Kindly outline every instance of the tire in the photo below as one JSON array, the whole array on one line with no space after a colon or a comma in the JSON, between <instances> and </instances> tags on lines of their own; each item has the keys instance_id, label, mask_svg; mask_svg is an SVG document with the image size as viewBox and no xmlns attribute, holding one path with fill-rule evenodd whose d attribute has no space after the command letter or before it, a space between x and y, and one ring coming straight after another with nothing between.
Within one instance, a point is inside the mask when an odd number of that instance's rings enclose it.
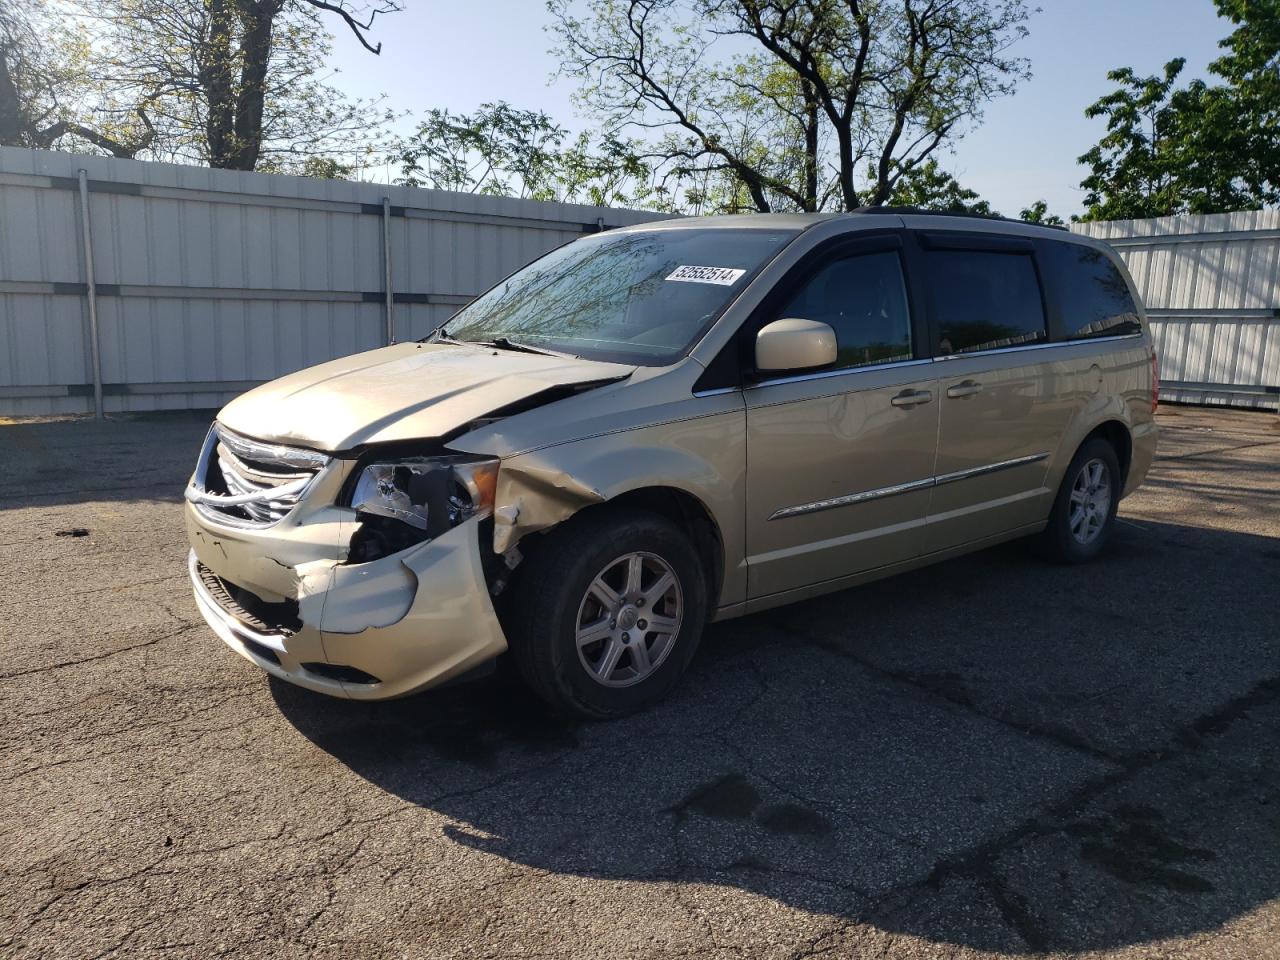
<instances>
[{"instance_id":1,"label":"tire","mask_svg":"<svg viewBox=\"0 0 1280 960\"><path fill-rule=\"evenodd\" d=\"M1094 559L1104 548L1112 532L1123 483L1117 456L1111 444L1101 437L1094 437L1086 441L1076 453L1066 471L1046 528L1039 537L1040 552L1049 559L1060 563L1081 563Z\"/></svg>"},{"instance_id":2,"label":"tire","mask_svg":"<svg viewBox=\"0 0 1280 960\"><path fill-rule=\"evenodd\" d=\"M560 711L592 719L617 718L644 708L667 695L693 658L705 623L708 608L706 577L697 552L687 536L666 518L645 512L598 509L570 519L550 533L524 565L507 609L507 630L512 656L522 677L535 693ZM635 591L633 577L638 564L641 588ZM605 605L612 590L613 602Z\"/></svg>"}]
</instances>

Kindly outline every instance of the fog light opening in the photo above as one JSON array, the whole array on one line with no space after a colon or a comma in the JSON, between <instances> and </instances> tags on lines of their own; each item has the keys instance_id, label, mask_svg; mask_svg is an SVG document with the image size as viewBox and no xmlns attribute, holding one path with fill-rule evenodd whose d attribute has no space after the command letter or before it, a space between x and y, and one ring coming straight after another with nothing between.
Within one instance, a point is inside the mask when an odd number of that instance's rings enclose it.
<instances>
[{"instance_id":1,"label":"fog light opening","mask_svg":"<svg viewBox=\"0 0 1280 960\"><path fill-rule=\"evenodd\" d=\"M381 683L380 679L360 669L350 666L317 662L301 663L302 668L307 671L329 680L341 682L365 685L372 685Z\"/></svg>"}]
</instances>

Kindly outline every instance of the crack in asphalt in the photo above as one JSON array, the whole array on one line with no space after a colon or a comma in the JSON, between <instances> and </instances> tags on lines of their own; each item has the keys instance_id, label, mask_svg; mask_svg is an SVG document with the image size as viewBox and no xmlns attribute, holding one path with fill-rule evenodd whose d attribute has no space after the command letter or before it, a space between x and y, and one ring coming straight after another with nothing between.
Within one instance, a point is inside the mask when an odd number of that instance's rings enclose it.
<instances>
[{"instance_id":1,"label":"crack in asphalt","mask_svg":"<svg viewBox=\"0 0 1280 960\"><path fill-rule=\"evenodd\" d=\"M0 779L0 783L13 783L55 768L135 752L154 750L172 751L175 747L189 746L210 734L240 729L244 726L238 721L221 726L206 727L182 732L193 734L182 739L169 738L162 743L130 743L116 749L106 750L93 749L93 745L100 740L110 740L121 734L166 727L176 734L178 725L214 712L221 712L231 699L252 696L252 691L230 693L226 699L173 716L145 723L135 723L103 731L93 731L89 737L73 742L72 746L86 746L93 751L88 756L73 756L38 765Z\"/></svg>"},{"instance_id":2,"label":"crack in asphalt","mask_svg":"<svg viewBox=\"0 0 1280 960\"><path fill-rule=\"evenodd\" d=\"M967 697L912 671L894 669L882 666L850 649L837 641L829 640L775 619L770 619L769 626L800 643L853 662L875 677L906 685L926 692L948 703L989 721L997 723L1024 735L1029 735L1048 740L1057 745L1105 763L1122 763L1122 755L1092 743L1085 738L1061 727L1019 722L984 709Z\"/></svg>"},{"instance_id":3,"label":"crack in asphalt","mask_svg":"<svg viewBox=\"0 0 1280 960\"><path fill-rule=\"evenodd\" d=\"M1200 749L1206 740L1220 735L1252 708L1268 704L1280 696L1279 677L1262 681L1255 688L1184 725L1173 737L1176 747L1106 755L1116 769L1086 782L1065 798L1041 809L1013 828L957 854L939 859L923 877L912 880L876 897L875 891L802 870L784 868L761 862L736 862L720 868L728 872L741 869L795 878L856 895L871 904L871 915L882 914L905 895L907 903L922 891L938 888L948 877L964 875L983 885L1008 925L1031 949L1042 949L1050 942L1023 898L1006 885L995 864L1001 853L1026 838L1060 832L1071 818L1099 796L1152 766ZM428 807L445 805L448 801L483 794L563 765L576 757L575 768L589 768L607 743L577 751L563 751L543 762L508 772L474 787L440 793L366 817L350 817L319 833L291 838L277 849L318 843L353 829L364 828ZM29 916L31 929L49 909L77 892L97 886L125 883L149 874L166 861L171 869L245 846L278 843L284 836L284 826L274 833L210 847L176 851L124 876L90 878L60 891ZM656 873L651 879L671 881L675 898L706 929L709 941L715 939L709 924L696 905L686 902L680 884L704 877L706 865L689 861L682 840L684 817L678 812L672 819L670 841L675 859L674 870ZM867 920L867 916L841 919L791 955L797 960L826 953L833 938ZM914 682L909 675L888 672L884 679L907 684L987 719L994 718L925 682ZM781 794L811 805L833 809L832 805L787 789L745 762L749 772ZM734 723L733 718L697 738L713 740L744 761L748 759L723 733ZM295 936L311 929L332 906L335 897L329 885L325 904L314 910ZM341 862L348 863L358 855L369 838L367 832ZM767 681L755 665L751 667L761 684L756 700L767 695ZM736 946L716 943L716 949L742 954ZM913 841L880 830L887 837L906 844ZM1056 731L1045 736L1060 743ZM1060 744L1074 750L1076 742Z\"/></svg>"},{"instance_id":4,"label":"crack in asphalt","mask_svg":"<svg viewBox=\"0 0 1280 960\"><path fill-rule=\"evenodd\" d=\"M1280 440L1272 440L1267 440L1245 443L1237 445L1214 448L1208 450L1194 451L1183 454L1175 454L1158 456L1157 461L1161 463L1194 459L1199 457L1269 446L1280 445Z\"/></svg>"},{"instance_id":5,"label":"crack in asphalt","mask_svg":"<svg viewBox=\"0 0 1280 960\"><path fill-rule=\"evenodd\" d=\"M953 856L941 858L924 880L905 885L890 895L927 888L937 890L948 878L966 876L987 887L1007 924L1034 950L1047 949L1051 939L1024 900L1006 885L995 864L999 856L1016 844L1028 838L1058 834L1089 805L1104 794L1161 764L1183 758L1201 749L1206 741L1226 733L1233 724L1251 710L1280 700L1280 676L1262 680L1247 692L1224 703L1181 727L1174 735L1172 747L1129 752L1119 761L1120 769L1089 779L1061 800L1046 807L1004 833L975 845Z\"/></svg>"},{"instance_id":6,"label":"crack in asphalt","mask_svg":"<svg viewBox=\"0 0 1280 960\"><path fill-rule=\"evenodd\" d=\"M405 871L412 871L393 900L375 913L394 935L420 887L425 894L435 889L414 875L412 842L442 844L446 836L496 858L465 874L465 893L486 896L485 904L460 907L459 918L471 922L478 906L518 896L522 882L576 871L576 863L523 860L520 836L537 826L530 818L562 794L563 784L625 768L640 751L661 751L678 735L659 736L634 749L585 734L586 746L561 747L536 759L499 739L496 774L459 772L456 758L403 748L423 769L412 768L414 798L370 813L370 792L388 794L396 788L381 779L385 763L401 763L395 746L377 754L378 771L342 770L339 790L325 748L286 755L280 778L299 780L293 795L324 788L316 773L322 770L335 788L323 818L282 815L279 820L243 825L218 835L208 828L208 820L184 818L172 837L178 842L154 860L146 839L133 855L117 841L100 856L89 845L70 848L77 858L66 868L56 857L15 866L0 876L23 878L24 897L3 897L0 951L54 949L72 925L91 926L91 913L110 912L114 900L145 901L146 911L112 919L81 948L83 957L144 951L220 954L352 949L339 911L348 888L343 875L375 888L388 888ZM814 913L789 943L770 941L770 949L789 949L792 958L864 956L909 949L921 952L919 928L911 928L911 918L930 908L939 888L958 880L977 892L963 904L978 904L977 918L998 928L997 916L1030 950L1047 950L1054 940L1052 905L1019 892L1019 876L1011 865L1022 844L1062 834L1098 815L1094 804L1115 803L1113 792L1166 763L1198 755L1193 768L1208 774L1235 761L1231 743L1220 742L1239 720L1280 698L1280 676L1261 681L1185 722L1161 724L1159 746L1124 749L1093 742L1089 737L1038 718L1051 719L1049 711L1033 709L1035 692L994 701L975 687L971 698L963 687L942 677L879 665L853 649L769 619L759 622L776 633L858 666L837 670L844 677L863 670L876 692L888 689L911 705L942 704L954 722L968 714L1017 732L1025 738L1019 752L1039 741L1099 763L1053 791L1053 795L1014 810L972 837L974 842L942 857L936 846L898 835L852 814L836 802L803 795L767 762L751 756L751 743L734 737L735 727L750 727L761 704L774 704L788 692L781 681L771 685L767 665L750 656L715 664L737 667L731 680L734 698L717 699L715 709L695 711L677 694L675 719L656 724L663 729L678 728L680 739L711 765L725 760L780 801L787 799L934 856L910 857L911 869L886 877L894 886L867 888L790 866L811 863L783 856L776 865L750 857L718 865L700 843L710 832L673 806L653 828L654 863L660 869L628 872L622 877L592 861L585 876L624 888L621 896L657 904L664 896L672 899L671 925L707 945L688 949L652 949L645 957L741 956L762 955L765 943L752 944L752 930L731 928L752 896L773 896L778 892L750 873L777 874L779 890L801 890L803 882L829 888L831 903L848 904L835 917ZM202 678L162 669L170 647L156 646L203 626L162 607L183 626L163 635L93 656L0 674L1 681L60 671L64 679L24 687L19 683L2 689L12 702L34 700L34 713L12 713L0 742L10 761L37 760L68 750L76 755L28 769L5 782L31 777L50 768L120 755L143 754L135 764L143 771L166 768L156 765L166 751L193 758L218 754L219 769L244 775L250 788L262 788L262 772L249 774L241 761L258 741L293 734L289 727L254 719L269 701L261 684L246 683L236 672L235 683L223 686L212 668ZM183 910L197 916L204 905L183 900L178 906L159 901L186 891L187 880L216 884L220 862L272 863L282 879L288 869L300 870L289 909L242 905L242 921L210 944L217 927L197 931L165 928ZM154 795L121 793L113 785L74 811L96 817L112 810L111 826L142 832L170 812L159 784ZM141 649L143 682L135 692L107 680L125 669L89 670L82 674L69 670ZM505 945L514 951L530 932L510 914L490 910L478 938L517 937ZM1278 445L1278 439L1160 458L1166 462ZM67 598L185 579L180 575L61 594ZM520 957L577 956L569 945L521 951ZM510 803L497 827L470 811ZM923 941L929 956L965 952L958 944ZM120 760L74 772L75 777L95 778L120 767ZM68 699L54 705L27 692L42 685ZM201 795L199 802L222 806L226 795L214 788ZM265 764L282 767L275 747L257 757ZM657 893L639 893L633 882L652 882L662 885ZM450 731L449 725L428 724L431 742ZM125 796L133 803L129 815L114 810L112 803ZM13 926L25 914L32 921L16 940ZM277 853L322 844L313 854ZM615 902L608 888L598 888L604 905ZM1200 938L1211 954L1215 942L1208 934ZM458 839L453 826L476 832ZM737 889L705 893L707 885ZM1261 662L1252 676L1269 672ZM85 880L81 870L102 874ZM494 840L490 846L480 836L487 832ZM58 887L57 876L74 883Z\"/></svg>"},{"instance_id":7,"label":"crack in asphalt","mask_svg":"<svg viewBox=\"0 0 1280 960\"><path fill-rule=\"evenodd\" d=\"M1015 722L986 710L969 700L910 672L887 669L838 644L774 620L769 625L800 643L856 663L876 677L910 686L975 715L1109 764L1113 769L1089 780L1058 802L1047 805L1011 829L955 855L940 858L925 877L901 885L877 898L866 892L877 916L892 899L925 889L936 889L950 876L966 875L985 886L1006 924L1033 950L1047 950L1050 940L1024 898L1006 884L995 863L1004 851L1027 838L1058 833L1094 799L1161 763L1186 756L1200 748L1206 740L1224 734L1234 722L1250 710L1280 700L1280 676L1264 679L1245 693L1223 703L1172 732L1168 747L1129 751L1106 750L1067 730ZM825 939L860 922L851 918L821 938ZM792 954L792 960L800 960L817 955L811 948ZM805 875L812 883L831 883L823 878ZM800 798L815 804L812 798Z\"/></svg>"},{"instance_id":8,"label":"crack in asphalt","mask_svg":"<svg viewBox=\"0 0 1280 960\"><path fill-rule=\"evenodd\" d=\"M31 668L0 674L0 681L6 681L36 674L59 670L104 660L139 649L145 648L192 631L199 627L195 624L189 624L171 633L112 650L104 653L78 659L63 661Z\"/></svg>"}]
</instances>

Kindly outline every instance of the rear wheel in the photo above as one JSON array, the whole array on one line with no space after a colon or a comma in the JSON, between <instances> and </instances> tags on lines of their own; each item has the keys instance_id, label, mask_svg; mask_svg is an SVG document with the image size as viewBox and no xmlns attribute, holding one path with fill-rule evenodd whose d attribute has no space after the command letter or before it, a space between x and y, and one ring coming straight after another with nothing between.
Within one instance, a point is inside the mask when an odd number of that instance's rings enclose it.
<instances>
[{"instance_id":1,"label":"rear wheel","mask_svg":"<svg viewBox=\"0 0 1280 960\"><path fill-rule=\"evenodd\" d=\"M668 694L691 660L705 622L707 606L706 584L697 552L681 530L665 518L653 514L604 510L573 518L551 533L539 551L526 562L506 616L513 656L525 681L543 698L561 710L595 718L617 717L642 708Z\"/></svg>"},{"instance_id":2,"label":"rear wheel","mask_svg":"<svg viewBox=\"0 0 1280 960\"><path fill-rule=\"evenodd\" d=\"M1047 526L1040 539L1041 550L1051 559L1069 563L1083 562L1094 558L1102 551L1113 530L1122 484L1118 460L1114 448L1105 439L1094 437L1081 446L1067 469Z\"/></svg>"}]
</instances>

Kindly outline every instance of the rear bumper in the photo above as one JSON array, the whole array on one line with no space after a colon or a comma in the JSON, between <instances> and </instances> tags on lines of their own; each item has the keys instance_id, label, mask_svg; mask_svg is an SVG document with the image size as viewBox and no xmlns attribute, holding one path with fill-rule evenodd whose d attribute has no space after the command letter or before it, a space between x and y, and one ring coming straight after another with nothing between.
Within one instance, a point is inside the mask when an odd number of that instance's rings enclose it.
<instances>
[{"instance_id":1,"label":"rear bumper","mask_svg":"<svg viewBox=\"0 0 1280 960\"><path fill-rule=\"evenodd\" d=\"M1158 428L1155 422L1151 420L1134 427L1131 433L1131 455L1129 468L1122 496L1127 496L1138 488L1144 481L1155 458L1158 438Z\"/></svg>"},{"instance_id":2,"label":"rear bumper","mask_svg":"<svg viewBox=\"0 0 1280 960\"><path fill-rule=\"evenodd\" d=\"M232 649L275 677L324 694L363 700L377 700L405 695L452 679L501 654L507 646L491 602L481 562L477 521L471 520L428 543L369 563L348 565L333 558L346 552L330 547L315 550L313 559L305 560L298 535L276 528L251 532L223 529L187 504L187 521L192 544L188 565L197 607L216 634ZM201 565L220 580L270 601L297 600L299 622L286 629L247 621L200 576ZM352 522L340 524L347 540L358 524Z\"/></svg>"}]
</instances>

